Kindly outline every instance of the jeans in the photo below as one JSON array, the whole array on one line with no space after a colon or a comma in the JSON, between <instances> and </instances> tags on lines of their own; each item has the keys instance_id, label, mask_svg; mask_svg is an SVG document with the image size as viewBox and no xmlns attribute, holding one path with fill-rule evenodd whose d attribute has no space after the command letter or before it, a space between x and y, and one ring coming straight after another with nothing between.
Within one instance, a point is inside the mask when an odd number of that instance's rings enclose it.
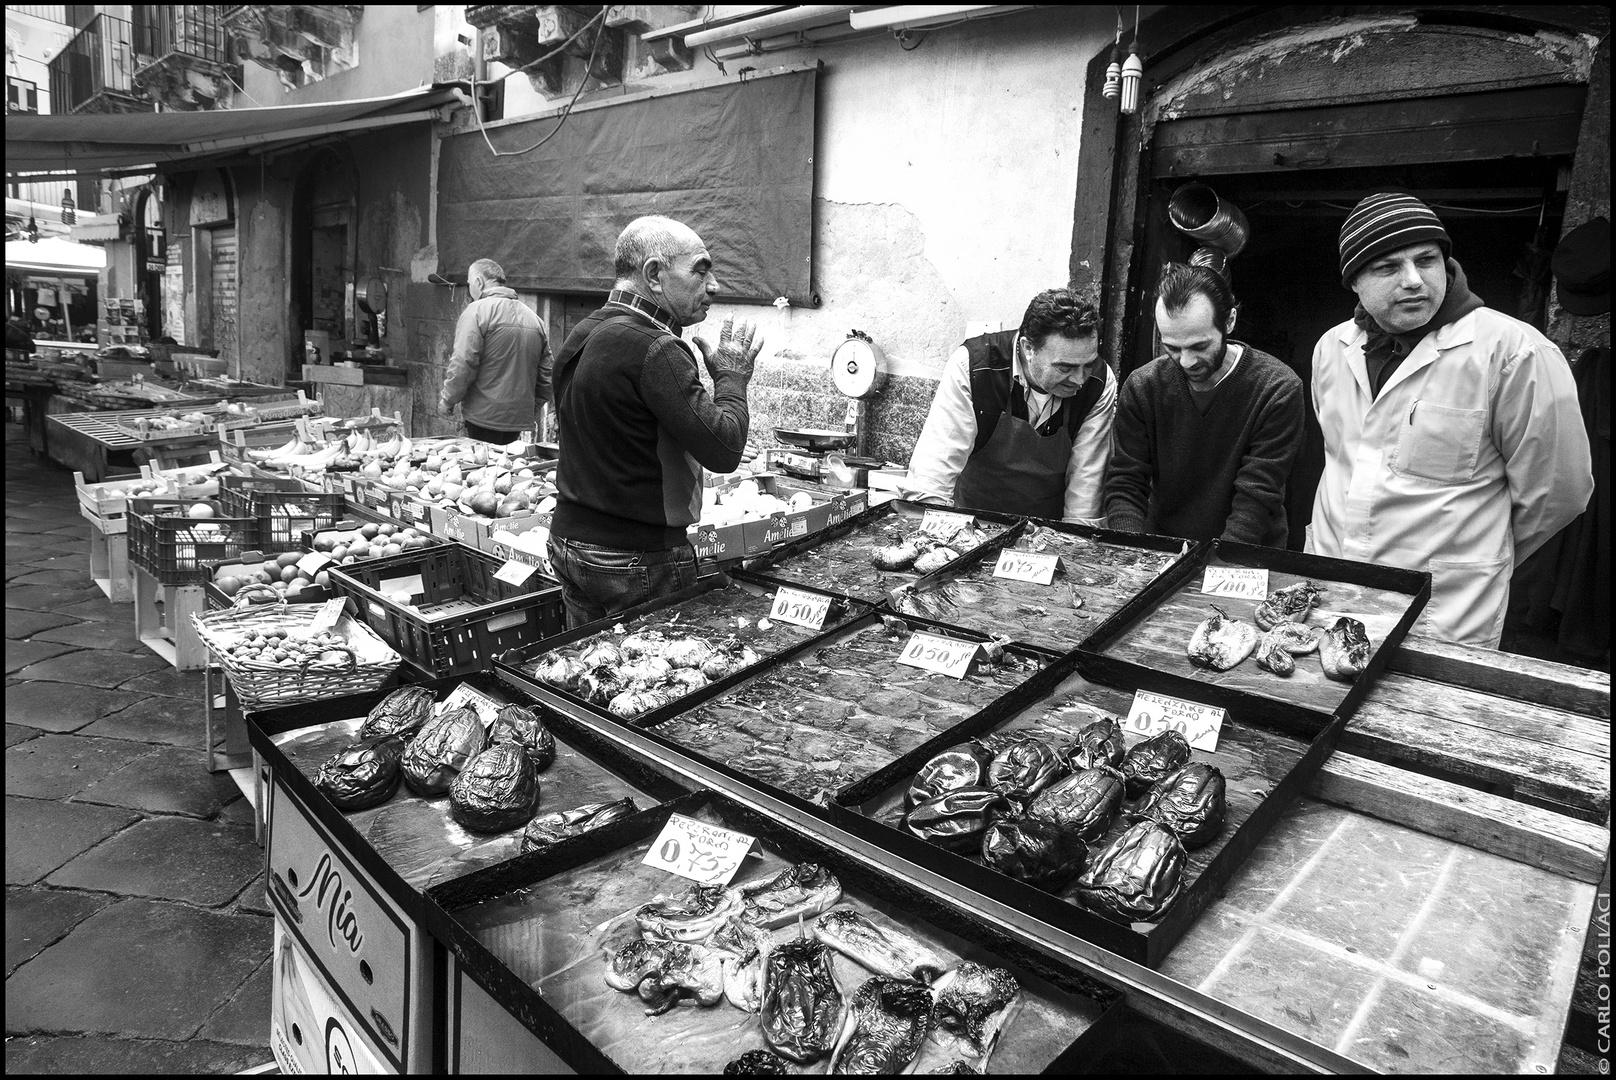
<instances>
[{"instance_id":1,"label":"jeans","mask_svg":"<svg viewBox=\"0 0 1616 1080\"><path fill-rule=\"evenodd\" d=\"M697 573L694 549L688 544L665 551L641 551L612 549L551 536L548 547L553 570L561 585L569 630L696 584Z\"/></svg>"},{"instance_id":2,"label":"jeans","mask_svg":"<svg viewBox=\"0 0 1616 1080\"><path fill-rule=\"evenodd\" d=\"M492 444L504 446L514 442L520 433L515 431L501 431L482 427L465 420L464 424L468 437Z\"/></svg>"}]
</instances>

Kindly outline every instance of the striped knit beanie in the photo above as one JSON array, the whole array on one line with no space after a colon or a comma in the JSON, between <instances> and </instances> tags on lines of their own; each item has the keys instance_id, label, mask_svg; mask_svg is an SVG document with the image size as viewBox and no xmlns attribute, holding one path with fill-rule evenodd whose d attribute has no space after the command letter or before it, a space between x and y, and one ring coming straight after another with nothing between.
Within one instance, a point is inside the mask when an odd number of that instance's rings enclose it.
<instances>
[{"instance_id":1,"label":"striped knit beanie","mask_svg":"<svg viewBox=\"0 0 1616 1080\"><path fill-rule=\"evenodd\" d=\"M1340 265L1343 285L1349 286L1362 266L1381 254L1424 242L1434 242L1439 245L1445 258L1451 255L1451 241L1441 222L1424 203L1410 195L1395 193L1377 193L1361 200L1343 223L1339 239Z\"/></svg>"}]
</instances>

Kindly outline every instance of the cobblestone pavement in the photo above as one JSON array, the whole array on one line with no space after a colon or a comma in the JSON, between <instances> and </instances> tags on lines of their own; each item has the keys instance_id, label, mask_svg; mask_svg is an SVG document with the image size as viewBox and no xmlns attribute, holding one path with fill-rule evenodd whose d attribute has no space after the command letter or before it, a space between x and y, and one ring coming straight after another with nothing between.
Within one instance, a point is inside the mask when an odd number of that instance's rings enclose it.
<instances>
[{"instance_id":1,"label":"cobblestone pavement","mask_svg":"<svg viewBox=\"0 0 1616 1080\"><path fill-rule=\"evenodd\" d=\"M88 523L79 515L72 473L31 455L20 425L5 424L5 618L6 1072L213 1073L236 1071L268 1062L271 920L250 808L226 774L209 774L204 764L201 674L177 672L135 638L132 605L110 603L88 577Z\"/></svg>"}]
</instances>

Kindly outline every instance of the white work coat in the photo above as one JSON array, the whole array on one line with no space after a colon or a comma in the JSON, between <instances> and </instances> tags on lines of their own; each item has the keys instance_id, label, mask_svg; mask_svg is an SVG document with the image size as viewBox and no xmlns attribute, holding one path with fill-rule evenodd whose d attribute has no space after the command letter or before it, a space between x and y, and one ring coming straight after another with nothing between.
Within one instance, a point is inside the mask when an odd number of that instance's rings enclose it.
<instances>
[{"instance_id":1,"label":"white work coat","mask_svg":"<svg viewBox=\"0 0 1616 1080\"><path fill-rule=\"evenodd\" d=\"M1377 399L1371 392L1363 350L1367 334L1351 320L1324 333L1313 354L1312 392L1327 454L1305 550L1322 555L1429 571L1433 577L1432 597L1415 631L1455 642L1496 648L1500 641L1512 569L1583 511L1593 490L1590 451L1570 367L1557 347L1524 322L1482 307L1426 336L1388 378Z\"/></svg>"}]
</instances>

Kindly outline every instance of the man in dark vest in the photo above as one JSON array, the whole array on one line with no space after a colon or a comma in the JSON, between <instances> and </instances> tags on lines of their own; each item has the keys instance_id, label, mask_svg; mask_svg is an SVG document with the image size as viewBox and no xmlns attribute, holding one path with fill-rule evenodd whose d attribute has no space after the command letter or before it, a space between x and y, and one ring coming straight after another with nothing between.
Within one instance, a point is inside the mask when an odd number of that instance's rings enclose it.
<instances>
[{"instance_id":1,"label":"man in dark vest","mask_svg":"<svg viewBox=\"0 0 1616 1080\"><path fill-rule=\"evenodd\" d=\"M1033 298L1018 329L970 338L949 357L900 491L915 501L1099 525L1102 487L1110 449L1117 385L1113 373L1099 360L1097 308L1093 298L1069 289L1051 289Z\"/></svg>"}]
</instances>

